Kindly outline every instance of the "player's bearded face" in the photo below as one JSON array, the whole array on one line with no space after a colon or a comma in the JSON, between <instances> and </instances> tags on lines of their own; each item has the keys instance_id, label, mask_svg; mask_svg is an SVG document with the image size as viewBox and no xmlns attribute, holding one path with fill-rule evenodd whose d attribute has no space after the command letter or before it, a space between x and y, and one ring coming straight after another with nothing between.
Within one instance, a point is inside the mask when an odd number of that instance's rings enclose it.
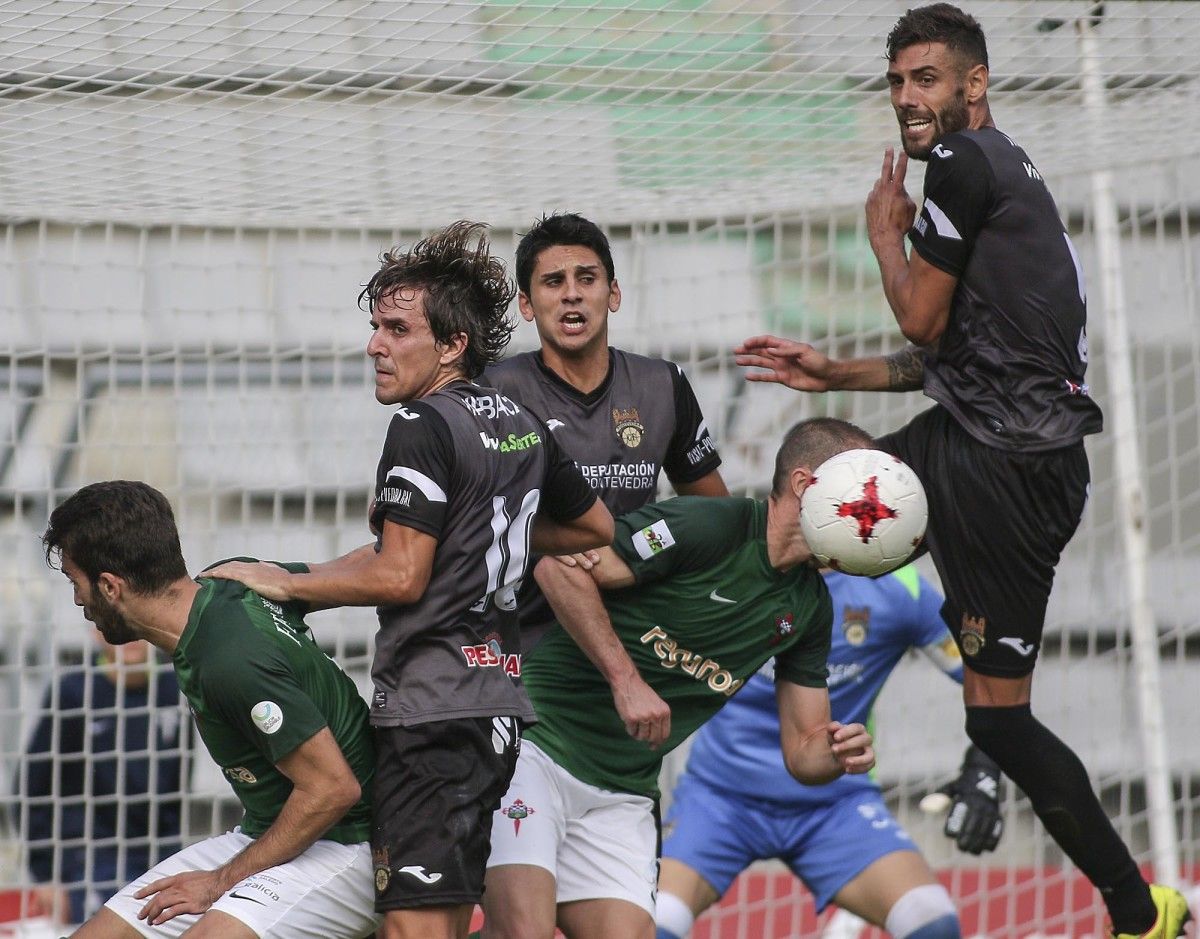
<instances>
[{"instance_id":1,"label":"player's bearded face","mask_svg":"<svg viewBox=\"0 0 1200 939\"><path fill-rule=\"evenodd\" d=\"M900 125L903 148L910 159L927 161L934 147L946 135L965 129L969 126L969 113L966 98L965 85L957 84L949 98L941 107L931 106L919 106L911 108L897 109L897 117ZM932 125L918 134L909 132L914 122L931 121Z\"/></svg>"},{"instance_id":2,"label":"player's bearded face","mask_svg":"<svg viewBox=\"0 0 1200 939\"><path fill-rule=\"evenodd\" d=\"M892 105L898 120L902 144L909 159L927 160L938 142L947 135L970 127L971 115L967 100L967 84L971 69L942 43L922 43L911 45L897 51L887 70Z\"/></svg>"},{"instance_id":3,"label":"player's bearded face","mask_svg":"<svg viewBox=\"0 0 1200 939\"><path fill-rule=\"evenodd\" d=\"M112 645L122 645L133 641L138 638L124 617L107 601L99 590L93 585L90 598L84 605L85 617L91 620L107 642Z\"/></svg>"}]
</instances>

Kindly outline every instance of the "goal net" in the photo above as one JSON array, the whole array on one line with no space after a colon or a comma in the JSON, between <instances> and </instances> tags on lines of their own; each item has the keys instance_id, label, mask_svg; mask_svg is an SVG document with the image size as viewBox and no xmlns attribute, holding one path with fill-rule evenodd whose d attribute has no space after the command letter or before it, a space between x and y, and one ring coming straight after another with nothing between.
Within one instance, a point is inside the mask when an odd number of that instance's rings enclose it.
<instances>
[{"instance_id":1,"label":"goal net","mask_svg":"<svg viewBox=\"0 0 1200 939\"><path fill-rule=\"evenodd\" d=\"M116 813L125 826L135 801L163 811L171 795L102 795L91 767L107 758L123 787L160 745L134 729L156 711L119 705L86 714L80 752L68 752L68 719L81 714L50 689L70 674L105 680L66 580L47 568L38 542L49 511L78 485L104 478L144 478L172 498L192 571L229 555L319 560L362 544L375 463L389 413L374 402L366 357L367 317L354 303L381 250L463 217L491 222L495 249L510 258L520 233L544 211L580 211L609 231L625 302L611 321L614 345L680 361L695 386L735 491L764 495L779 434L802 415L835 414L882 433L925 406L920 395L802 394L744 382L730 351L740 339L766 331L806 340L839 355L894 351L904 345L883 298L860 207L897 132L883 79L883 36L909 3L796 0L490 0L416 3L399 0L241 0L222 4L8 0L0 8L0 476L0 772L14 794L0 865L0 925L36 913L30 851L52 847L52 880L98 885L96 842L72 832L70 819ZM1034 691L1037 714L1079 752L1123 837L1160 877L1193 883L1200 858L1200 662L1200 346L1200 187L1193 170L1200 155L1200 3L967 2L988 33L994 117L1028 152L1055 194L1089 280L1092 391L1109 416L1109 431L1088 441L1094 482L1088 513L1060 568ZM950 887L972 936L1103 935L1102 908L1010 785L1001 848L979 859L957 853L915 803L954 774L965 742L957 688L914 660L898 668L876 710L880 779L891 807ZM811 900L780 866L756 865L697 927L697 937L783 936L816 929ZM179 738L173 752L184 758L181 839L203 837L237 820L229 790L208 757ZM365 688L375 621L369 609L314 615L314 632ZM1136 564L1146 577L1161 724L1145 706L1145 669L1131 652L1139 597L1129 569ZM50 789L34 795L28 743L50 700ZM1103 270L1115 263L1121 273L1128 331L1118 332L1099 293ZM1113 363L1132 370L1132 427L1113 432ZM1099 179L1112 180L1116 251L1103 232ZM1120 522L1133 512L1147 554L1132 561ZM103 757L89 731L115 721L118 753ZM1135 474L1119 473L1118 443L1133 447ZM92 858L83 876L68 871L68 848ZM64 773L82 764L83 792L67 792ZM533 348L533 328L522 323L512 348ZM1167 758L1153 779L1150 740ZM1103 103L1084 95L1090 66ZM919 200L920 166L911 167L909 190ZM1173 844L1154 843L1166 820Z\"/></svg>"}]
</instances>

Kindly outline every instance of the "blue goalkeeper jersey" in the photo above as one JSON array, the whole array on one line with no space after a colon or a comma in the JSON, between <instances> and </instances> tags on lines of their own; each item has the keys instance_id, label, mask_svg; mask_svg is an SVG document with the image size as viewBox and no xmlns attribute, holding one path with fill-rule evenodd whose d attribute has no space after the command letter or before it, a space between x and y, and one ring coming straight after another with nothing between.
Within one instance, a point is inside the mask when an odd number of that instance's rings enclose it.
<instances>
[{"instance_id":1,"label":"blue goalkeeper jersey","mask_svg":"<svg viewBox=\"0 0 1200 939\"><path fill-rule=\"evenodd\" d=\"M962 682L962 665L954 642L940 616L942 596L910 566L878 579L826 573L834 614L828 681L832 718L843 723L868 722L874 702L892 670L909 649L919 649L953 679ZM812 788L799 783L786 771L781 754L779 722L771 660L711 719L698 731L688 757L686 773L708 786L737 795L804 807L837 801L851 791L878 787L870 775L846 775L827 785Z\"/></svg>"}]
</instances>

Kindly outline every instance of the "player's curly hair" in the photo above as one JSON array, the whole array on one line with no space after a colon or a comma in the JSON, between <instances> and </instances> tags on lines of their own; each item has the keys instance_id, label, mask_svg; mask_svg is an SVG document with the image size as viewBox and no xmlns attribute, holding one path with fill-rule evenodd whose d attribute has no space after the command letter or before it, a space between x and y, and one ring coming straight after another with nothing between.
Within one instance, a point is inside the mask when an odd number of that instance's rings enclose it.
<instances>
[{"instance_id":1,"label":"player's curly hair","mask_svg":"<svg viewBox=\"0 0 1200 939\"><path fill-rule=\"evenodd\" d=\"M807 419L794 424L786 433L777 452L772 487L772 496L780 496L786 491L791 471L800 465L814 469L836 454L851 449L876 447L872 437L854 424L836 418L820 417Z\"/></svg>"},{"instance_id":2,"label":"player's curly hair","mask_svg":"<svg viewBox=\"0 0 1200 939\"><path fill-rule=\"evenodd\" d=\"M461 361L465 377L472 379L481 374L485 367L498 361L517 323L508 312L516 291L502 260L491 255L484 223L460 220L403 250L397 246L380 257L381 266L358 296L359 307L373 309L378 300L404 288L422 291L424 311L432 334L437 341L445 342L460 333L467 336L467 346Z\"/></svg>"},{"instance_id":3,"label":"player's curly hair","mask_svg":"<svg viewBox=\"0 0 1200 939\"><path fill-rule=\"evenodd\" d=\"M51 567L65 553L94 586L103 572L124 578L137 593L154 595L187 575L174 516L169 502L161 492L140 481L114 480L85 485L54 509L42 539L47 562Z\"/></svg>"},{"instance_id":4,"label":"player's curly hair","mask_svg":"<svg viewBox=\"0 0 1200 939\"><path fill-rule=\"evenodd\" d=\"M886 39L886 59L893 63L899 51L920 43L942 43L958 57L965 69L980 64L988 67L988 55L983 30L975 18L949 3L936 3L928 6L910 9L897 21Z\"/></svg>"}]
</instances>

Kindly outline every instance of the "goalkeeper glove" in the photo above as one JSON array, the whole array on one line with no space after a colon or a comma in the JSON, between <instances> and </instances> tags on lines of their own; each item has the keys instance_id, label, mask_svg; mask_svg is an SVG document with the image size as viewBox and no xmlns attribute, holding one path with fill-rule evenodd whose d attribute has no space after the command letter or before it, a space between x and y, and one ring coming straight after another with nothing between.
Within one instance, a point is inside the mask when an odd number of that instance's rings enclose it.
<instances>
[{"instance_id":1,"label":"goalkeeper glove","mask_svg":"<svg viewBox=\"0 0 1200 939\"><path fill-rule=\"evenodd\" d=\"M996 849L1004 827L999 805L1000 767L978 747L971 745L966 750L959 777L938 790L952 801L943 831L946 837L953 838L960 850L976 855Z\"/></svg>"}]
</instances>

